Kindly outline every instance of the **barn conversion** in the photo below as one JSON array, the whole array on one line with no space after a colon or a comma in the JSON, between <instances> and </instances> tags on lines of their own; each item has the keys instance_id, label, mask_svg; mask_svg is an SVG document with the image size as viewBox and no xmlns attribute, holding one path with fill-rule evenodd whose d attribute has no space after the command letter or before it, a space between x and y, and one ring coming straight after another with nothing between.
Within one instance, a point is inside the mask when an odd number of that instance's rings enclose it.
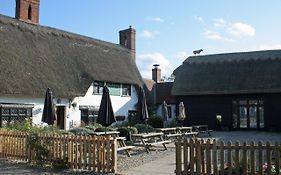
<instances>
[{"instance_id":1,"label":"barn conversion","mask_svg":"<svg viewBox=\"0 0 281 175\"><path fill-rule=\"evenodd\" d=\"M186 107L187 118L184 122L185 125L207 124L211 129L240 130L281 130L281 50L268 50L264 51L259 51L221 54L194 56L189 57L174 71L175 77L175 81L172 88L172 94L175 95L178 103L182 101Z\"/></svg>"}]
</instances>

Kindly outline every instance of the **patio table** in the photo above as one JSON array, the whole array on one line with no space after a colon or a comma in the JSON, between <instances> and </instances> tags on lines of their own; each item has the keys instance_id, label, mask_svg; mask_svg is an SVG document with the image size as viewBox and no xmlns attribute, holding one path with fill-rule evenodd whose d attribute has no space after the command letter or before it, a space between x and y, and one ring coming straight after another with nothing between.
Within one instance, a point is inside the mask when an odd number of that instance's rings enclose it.
<instances>
[{"instance_id":1,"label":"patio table","mask_svg":"<svg viewBox=\"0 0 281 175\"><path fill-rule=\"evenodd\" d=\"M171 143L171 141L169 140L164 140L163 137L163 133L157 132L159 133L152 133L136 134L132 134L132 138L135 146L143 146L148 154L150 151L150 147L153 146L160 144L162 144L165 150L167 150L166 144Z\"/></svg>"}]
</instances>

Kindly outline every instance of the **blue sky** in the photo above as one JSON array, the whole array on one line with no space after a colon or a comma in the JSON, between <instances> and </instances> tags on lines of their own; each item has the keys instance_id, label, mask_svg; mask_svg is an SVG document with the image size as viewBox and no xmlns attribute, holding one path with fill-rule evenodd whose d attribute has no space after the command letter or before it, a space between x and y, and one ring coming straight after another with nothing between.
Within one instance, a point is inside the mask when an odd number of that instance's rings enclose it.
<instances>
[{"instance_id":1,"label":"blue sky","mask_svg":"<svg viewBox=\"0 0 281 175\"><path fill-rule=\"evenodd\" d=\"M162 71L162 76L169 76L175 68L182 64L182 61L192 54L192 50L201 49L205 50L200 54L211 54L259 50L272 49L281 49L281 17L281 0L172 0L141 0L137 1L129 0L41 0L40 9L40 25L49 26L107 41L114 43L118 43L118 32L131 26L137 30L137 64L144 78L151 78L151 70L154 64L159 64ZM1 2L0 13L8 16L15 17L15 0L5 0Z\"/></svg>"}]
</instances>

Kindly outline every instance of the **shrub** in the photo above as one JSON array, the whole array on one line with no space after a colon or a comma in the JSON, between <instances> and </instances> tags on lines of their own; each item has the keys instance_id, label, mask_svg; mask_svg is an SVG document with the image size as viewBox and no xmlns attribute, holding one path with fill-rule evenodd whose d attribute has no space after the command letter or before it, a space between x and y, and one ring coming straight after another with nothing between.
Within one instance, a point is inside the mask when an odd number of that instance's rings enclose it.
<instances>
[{"instance_id":1,"label":"shrub","mask_svg":"<svg viewBox=\"0 0 281 175\"><path fill-rule=\"evenodd\" d=\"M68 131L76 135L86 135L93 134L95 133L91 130L86 128L80 127L76 127L78 128L74 128Z\"/></svg>"},{"instance_id":2,"label":"shrub","mask_svg":"<svg viewBox=\"0 0 281 175\"><path fill-rule=\"evenodd\" d=\"M175 118L171 118L173 119L168 122L166 127L175 127L179 126L177 119L178 118L173 117Z\"/></svg>"},{"instance_id":3,"label":"shrub","mask_svg":"<svg viewBox=\"0 0 281 175\"><path fill-rule=\"evenodd\" d=\"M138 123L140 123L140 121L137 117L137 115L128 115L128 126L133 126L137 124Z\"/></svg>"},{"instance_id":4,"label":"shrub","mask_svg":"<svg viewBox=\"0 0 281 175\"><path fill-rule=\"evenodd\" d=\"M130 133L131 134L137 134L138 132L137 128L135 127L120 127L119 129L118 127L119 135L119 136L123 137L127 137L125 138L129 141L131 141Z\"/></svg>"},{"instance_id":5,"label":"shrub","mask_svg":"<svg viewBox=\"0 0 281 175\"><path fill-rule=\"evenodd\" d=\"M145 124L137 124L133 127L136 127L138 132L139 133L143 133L154 132L155 130L151 125Z\"/></svg>"},{"instance_id":6,"label":"shrub","mask_svg":"<svg viewBox=\"0 0 281 175\"><path fill-rule=\"evenodd\" d=\"M163 118L159 116L151 116L150 118L149 116L147 123L153 127L156 128L162 128L163 126Z\"/></svg>"},{"instance_id":7,"label":"shrub","mask_svg":"<svg viewBox=\"0 0 281 175\"><path fill-rule=\"evenodd\" d=\"M100 132L111 131L115 131L115 129L111 127L100 127L96 129L95 132Z\"/></svg>"}]
</instances>

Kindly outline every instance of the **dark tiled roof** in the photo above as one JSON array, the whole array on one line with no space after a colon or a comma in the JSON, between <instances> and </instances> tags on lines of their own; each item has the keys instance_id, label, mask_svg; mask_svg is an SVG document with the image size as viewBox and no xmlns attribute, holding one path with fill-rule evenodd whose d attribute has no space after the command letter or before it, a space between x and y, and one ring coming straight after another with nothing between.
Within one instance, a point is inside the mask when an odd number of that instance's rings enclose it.
<instances>
[{"instance_id":1,"label":"dark tiled roof","mask_svg":"<svg viewBox=\"0 0 281 175\"><path fill-rule=\"evenodd\" d=\"M186 59L183 64L174 71L176 78L172 90L172 95L188 95L211 94L224 94L247 93L260 93L281 92L281 50L269 50L265 51L246 52L222 54L199 56L192 56Z\"/></svg>"},{"instance_id":2,"label":"dark tiled roof","mask_svg":"<svg viewBox=\"0 0 281 175\"><path fill-rule=\"evenodd\" d=\"M43 96L47 87L51 87L56 96L65 97L73 97L79 95L84 95L91 84L94 80L142 85L142 79L135 63L131 57L130 51L119 45L91 38L44 26L28 24L6 16L0 15L0 66L1 70L0 77L0 94L15 94L39 96Z\"/></svg>"}]
</instances>

